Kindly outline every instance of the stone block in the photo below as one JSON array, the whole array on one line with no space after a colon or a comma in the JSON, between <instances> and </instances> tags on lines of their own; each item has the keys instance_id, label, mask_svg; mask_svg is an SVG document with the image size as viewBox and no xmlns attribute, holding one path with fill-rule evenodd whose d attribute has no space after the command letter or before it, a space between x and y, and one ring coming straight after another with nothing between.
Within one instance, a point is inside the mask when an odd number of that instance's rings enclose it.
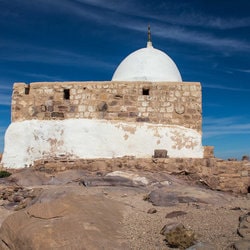
<instances>
[{"instance_id":1,"label":"stone block","mask_svg":"<svg viewBox=\"0 0 250 250\"><path fill-rule=\"evenodd\" d=\"M119 114L118 112L118 117L128 117L128 112L120 112Z\"/></svg>"},{"instance_id":2,"label":"stone block","mask_svg":"<svg viewBox=\"0 0 250 250\"><path fill-rule=\"evenodd\" d=\"M137 112L137 108L133 106L129 107L126 109L130 112Z\"/></svg>"},{"instance_id":3,"label":"stone block","mask_svg":"<svg viewBox=\"0 0 250 250\"><path fill-rule=\"evenodd\" d=\"M52 112L51 115L52 118L62 118L60 119L64 118L64 113L60 112Z\"/></svg>"},{"instance_id":4,"label":"stone block","mask_svg":"<svg viewBox=\"0 0 250 250\"><path fill-rule=\"evenodd\" d=\"M168 158L168 154L167 156L168 151L164 149L158 149L154 150L154 158Z\"/></svg>"},{"instance_id":5,"label":"stone block","mask_svg":"<svg viewBox=\"0 0 250 250\"><path fill-rule=\"evenodd\" d=\"M58 111L61 112L65 112L69 111L69 107L67 106L62 105L58 106Z\"/></svg>"},{"instance_id":6,"label":"stone block","mask_svg":"<svg viewBox=\"0 0 250 250\"><path fill-rule=\"evenodd\" d=\"M190 87L190 91L193 92L197 90L197 89L195 85L191 85Z\"/></svg>"},{"instance_id":7,"label":"stone block","mask_svg":"<svg viewBox=\"0 0 250 250\"><path fill-rule=\"evenodd\" d=\"M173 113L174 109L174 107L172 105L171 107L167 107L166 111L169 113Z\"/></svg>"},{"instance_id":8,"label":"stone block","mask_svg":"<svg viewBox=\"0 0 250 250\"><path fill-rule=\"evenodd\" d=\"M129 112L129 117L137 117L138 115L138 113L136 112Z\"/></svg>"},{"instance_id":9,"label":"stone block","mask_svg":"<svg viewBox=\"0 0 250 250\"><path fill-rule=\"evenodd\" d=\"M102 101L103 102L100 102L97 106L98 111L102 112L106 112L108 110L108 106L106 102Z\"/></svg>"},{"instance_id":10,"label":"stone block","mask_svg":"<svg viewBox=\"0 0 250 250\"><path fill-rule=\"evenodd\" d=\"M180 97L181 96L181 92L179 91L175 91L175 95L176 97Z\"/></svg>"},{"instance_id":11,"label":"stone block","mask_svg":"<svg viewBox=\"0 0 250 250\"><path fill-rule=\"evenodd\" d=\"M69 105L69 112L71 113L75 113L76 109L76 106L71 105L70 107Z\"/></svg>"},{"instance_id":12,"label":"stone block","mask_svg":"<svg viewBox=\"0 0 250 250\"><path fill-rule=\"evenodd\" d=\"M242 177L246 177L250 176L249 173L249 171L247 170L243 171L242 170L241 175Z\"/></svg>"},{"instance_id":13,"label":"stone block","mask_svg":"<svg viewBox=\"0 0 250 250\"><path fill-rule=\"evenodd\" d=\"M150 121L148 117L139 117L135 120L138 122L149 122Z\"/></svg>"},{"instance_id":14,"label":"stone block","mask_svg":"<svg viewBox=\"0 0 250 250\"><path fill-rule=\"evenodd\" d=\"M53 93L53 89L44 89L44 93L47 95L52 95Z\"/></svg>"},{"instance_id":15,"label":"stone block","mask_svg":"<svg viewBox=\"0 0 250 250\"><path fill-rule=\"evenodd\" d=\"M88 106L88 111L91 112L91 113L96 111L96 108L93 106Z\"/></svg>"},{"instance_id":16,"label":"stone block","mask_svg":"<svg viewBox=\"0 0 250 250\"><path fill-rule=\"evenodd\" d=\"M47 106L47 111L49 112L53 112L54 111L54 107L52 106Z\"/></svg>"},{"instance_id":17,"label":"stone block","mask_svg":"<svg viewBox=\"0 0 250 250\"><path fill-rule=\"evenodd\" d=\"M138 101L144 101L146 98L146 96L138 96Z\"/></svg>"},{"instance_id":18,"label":"stone block","mask_svg":"<svg viewBox=\"0 0 250 250\"><path fill-rule=\"evenodd\" d=\"M214 147L212 146L204 146L204 158L214 158Z\"/></svg>"}]
</instances>

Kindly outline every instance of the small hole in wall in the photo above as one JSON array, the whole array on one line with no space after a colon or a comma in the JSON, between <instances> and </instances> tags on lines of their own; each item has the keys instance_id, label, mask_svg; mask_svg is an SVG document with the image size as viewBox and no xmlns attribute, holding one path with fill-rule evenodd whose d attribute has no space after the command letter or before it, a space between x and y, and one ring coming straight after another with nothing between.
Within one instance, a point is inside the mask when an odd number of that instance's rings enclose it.
<instances>
[{"instance_id":1,"label":"small hole in wall","mask_svg":"<svg viewBox=\"0 0 250 250\"><path fill-rule=\"evenodd\" d=\"M248 193L250 193L250 187L249 185L247 189Z\"/></svg>"},{"instance_id":2,"label":"small hole in wall","mask_svg":"<svg viewBox=\"0 0 250 250\"><path fill-rule=\"evenodd\" d=\"M25 88L25 95L29 95L30 90L30 86L26 87Z\"/></svg>"},{"instance_id":3,"label":"small hole in wall","mask_svg":"<svg viewBox=\"0 0 250 250\"><path fill-rule=\"evenodd\" d=\"M145 95L149 95L149 88L143 88L142 90L142 94Z\"/></svg>"},{"instance_id":4,"label":"small hole in wall","mask_svg":"<svg viewBox=\"0 0 250 250\"><path fill-rule=\"evenodd\" d=\"M70 89L64 89L64 98L65 100L69 100L70 98Z\"/></svg>"}]
</instances>

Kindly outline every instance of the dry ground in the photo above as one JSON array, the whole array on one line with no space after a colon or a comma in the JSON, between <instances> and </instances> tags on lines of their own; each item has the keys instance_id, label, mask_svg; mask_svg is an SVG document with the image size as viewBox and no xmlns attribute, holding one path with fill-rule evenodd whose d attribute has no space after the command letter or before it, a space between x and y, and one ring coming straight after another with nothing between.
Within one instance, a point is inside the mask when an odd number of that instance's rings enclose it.
<instances>
[{"instance_id":1,"label":"dry ground","mask_svg":"<svg viewBox=\"0 0 250 250\"><path fill-rule=\"evenodd\" d=\"M145 177L150 182L146 185L117 185L109 186L102 182L90 183L92 178L103 177L106 173L73 170L50 174L39 172L34 173L30 170L23 170L14 174L7 180L1 180L0 185L0 189L10 185L20 185L30 188L35 188L39 187L46 190L61 190L61 192L70 192L86 196L90 199L95 195L99 195L119 202L122 206L122 222L117 235L124 244L122 249L171 249L167 245L160 231L164 225L170 222L181 222L184 226L193 230L197 236L198 242L211 243L215 249L225 249L232 243L240 239L237 233L238 222L239 216L250 211L250 199L246 196L214 191L204 187L195 185L192 181L188 181L181 177L172 176L165 173L158 173L138 171L136 172L129 172L129 174L136 174L141 177ZM177 194L167 206L155 206L144 198L151 192L160 188L164 192ZM6 202L0 201L0 225L6 217L15 212L12 208L6 206ZM166 218L166 214L175 211L182 211L187 214L171 218ZM190 197L194 199L184 201L176 200L176 197ZM157 212L152 214L146 213L152 207L156 208ZM110 207L110 213L116 208ZM82 185L82 180L85 181L86 186ZM110 249L112 249L112 242L110 242Z\"/></svg>"}]
</instances>

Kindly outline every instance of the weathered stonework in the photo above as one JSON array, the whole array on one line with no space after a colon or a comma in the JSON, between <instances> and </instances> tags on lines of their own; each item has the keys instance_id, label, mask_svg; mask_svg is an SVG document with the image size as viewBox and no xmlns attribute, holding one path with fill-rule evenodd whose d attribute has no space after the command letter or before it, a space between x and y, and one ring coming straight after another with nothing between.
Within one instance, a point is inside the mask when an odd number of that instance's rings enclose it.
<instances>
[{"instance_id":1,"label":"weathered stonework","mask_svg":"<svg viewBox=\"0 0 250 250\"><path fill-rule=\"evenodd\" d=\"M113 158L127 156L132 156L140 158L151 158L155 150L166 150L168 157L203 158L202 135L201 127L202 123L201 90L201 83L189 82L140 82L109 81L105 82L38 82L29 84L21 83L15 83L13 88L12 103L12 122L5 133L5 148L2 161L3 167L18 168L32 166L35 160L57 157L62 154L68 155L72 160L80 158Z\"/></svg>"},{"instance_id":2,"label":"weathered stonework","mask_svg":"<svg viewBox=\"0 0 250 250\"><path fill-rule=\"evenodd\" d=\"M12 122L35 119L42 120L55 120L76 118L97 119L112 120L132 122L146 122L156 124L163 124L183 126L201 132L202 113L201 100L201 88L200 83L179 82L177 83L163 82L159 83L153 82L115 82L40 82L28 84L22 83L18 83L14 84L12 99Z\"/></svg>"}]
</instances>

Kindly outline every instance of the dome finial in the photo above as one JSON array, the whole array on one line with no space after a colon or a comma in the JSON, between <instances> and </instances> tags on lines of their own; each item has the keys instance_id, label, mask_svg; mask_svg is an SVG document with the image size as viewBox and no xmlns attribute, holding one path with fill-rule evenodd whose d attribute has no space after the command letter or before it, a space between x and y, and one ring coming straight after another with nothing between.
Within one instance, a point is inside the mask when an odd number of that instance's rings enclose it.
<instances>
[{"instance_id":1,"label":"dome finial","mask_svg":"<svg viewBox=\"0 0 250 250\"><path fill-rule=\"evenodd\" d=\"M148 26L148 36L147 47L153 47L152 44L151 36L150 23Z\"/></svg>"}]
</instances>

